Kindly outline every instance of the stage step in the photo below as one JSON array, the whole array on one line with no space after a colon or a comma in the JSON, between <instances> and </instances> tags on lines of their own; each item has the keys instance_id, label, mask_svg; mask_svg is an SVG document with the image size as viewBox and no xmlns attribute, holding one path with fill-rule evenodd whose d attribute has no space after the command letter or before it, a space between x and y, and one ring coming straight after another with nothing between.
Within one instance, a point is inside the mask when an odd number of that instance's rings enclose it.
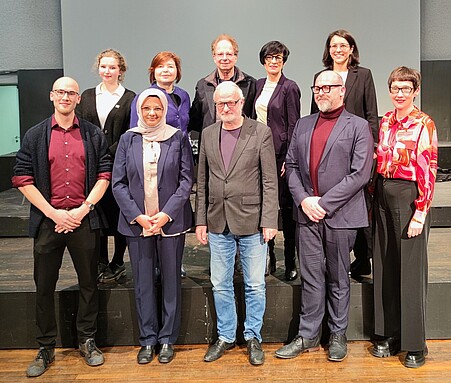
<instances>
[{"instance_id":1,"label":"stage step","mask_svg":"<svg viewBox=\"0 0 451 383\"><path fill-rule=\"evenodd\" d=\"M32 240L28 238L0 238L0 348L35 348L35 313L32 252ZM194 234L188 234L184 262L189 277L182 281L182 324L178 344L209 343L216 335L216 322L212 291L208 273L209 252L207 246L199 246ZM427 321L427 336L431 339L451 338L451 258L449 252L451 241L451 228L433 228L430 235L429 248L429 275ZM138 333L134 300L133 284L128 256L126 256L127 278L119 284L101 285L97 341L100 346L138 345ZM267 278L267 303L262 334L265 342L282 342L292 338L296 332L299 318L300 282L284 282L282 239L280 234L276 239L277 272ZM58 346L69 347L76 345L74 326L78 292L76 276L68 254L64 259L55 297L58 327ZM350 321L347 335L350 340L370 339L373 332L373 295L371 279L367 278L362 284L352 280ZM242 276L235 276L235 287L241 324L244 316L244 306ZM242 326L237 333L242 334Z\"/></svg>"}]
</instances>

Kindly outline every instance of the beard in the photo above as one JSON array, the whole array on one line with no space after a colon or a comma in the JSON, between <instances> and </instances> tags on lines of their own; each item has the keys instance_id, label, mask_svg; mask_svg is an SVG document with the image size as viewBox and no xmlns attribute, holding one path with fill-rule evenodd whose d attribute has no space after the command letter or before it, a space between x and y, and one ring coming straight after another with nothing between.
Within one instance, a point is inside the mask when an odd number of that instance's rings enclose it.
<instances>
[{"instance_id":1,"label":"beard","mask_svg":"<svg viewBox=\"0 0 451 383\"><path fill-rule=\"evenodd\" d=\"M332 110L332 102L328 100L321 100L317 102L317 104L318 108L321 112L326 113Z\"/></svg>"}]
</instances>

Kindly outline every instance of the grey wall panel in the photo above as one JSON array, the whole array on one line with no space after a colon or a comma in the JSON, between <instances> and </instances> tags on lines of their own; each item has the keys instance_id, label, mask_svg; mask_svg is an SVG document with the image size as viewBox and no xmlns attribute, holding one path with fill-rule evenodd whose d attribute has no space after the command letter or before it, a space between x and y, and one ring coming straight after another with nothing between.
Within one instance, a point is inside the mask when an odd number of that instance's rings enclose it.
<instances>
[{"instance_id":1,"label":"grey wall panel","mask_svg":"<svg viewBox=\"0 0 451 383\"><path fill-rule=\"evenodd\" d=\"M240 51L237 65L243 70L257 78L265 76L265 72L258 59L258 54L262 45L270 40L279 39L288 46L292 53L285 67L285 74L299 83L302 93L302 115L309 114L311 96L310 87L314 73L322 69L321 59L326 37L331 31L341 28L348 29L356 37L361 55L361 65L372 69L377 88L380 115L392 108L387 92L386 80L391 70L398 65L407 65L420 69L420 0L374 0L316 1L280 0L276 2L266 2L259 0L229 0L226 4L222 1L202 0L187 1L175 0L134 0L124 5L124 1L112 0L62 0L63 63L66 74L75 77L79 82L82 89L94 86L99 82L97 74L91 70L97 52L113 46L126 56L130 68L126 75L125 86L138 92L148 86L147 68L152 57L160 50L172 50L182 58L183 76L180 86L193 95L197 80L212 71L214 67L210 51L210 43L218 34L226 32L234 36L239 43Z\"/></svg>"}]
</instances>

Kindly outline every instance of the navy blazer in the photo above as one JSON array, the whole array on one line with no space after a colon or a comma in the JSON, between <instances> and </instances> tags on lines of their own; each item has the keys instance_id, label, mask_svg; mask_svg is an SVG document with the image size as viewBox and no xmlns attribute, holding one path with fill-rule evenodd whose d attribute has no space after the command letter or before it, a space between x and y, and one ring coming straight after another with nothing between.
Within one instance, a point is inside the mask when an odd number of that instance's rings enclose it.
<instances>
[{"instance_id":1,"label":"navy blazer","mask_svg":"<svg viewBox=\"0 0 451 383\"><path fill-rule=\"evenodd\" d=\"M296 122L300 118L301 110L301 106L300 102L301 94L299 87L295 82L287 78L282 74L272 95L269 101L267 109L267 119L266 124L270 127L272 132L276 155L285 155L288 149ZM267 78L257 79L256 88L256 96L253 105L253 119L256 119L255 101L261 94Z\"/></svg>"},{"instance_id":2,"label":"navy blazer","mask_svg":"<svg viewBox=\"0 0 451 383\"><path fill-rule=\"evenodd\" d=\"M371 129L374 142L377 143L379 138L378 132L379 130L378 113L376 92L372 75L369 69L360 66L358 67L349 69L345 85L346 89L344 100L346 110L351 113L363 118L368 121ZM312 94L311 110L311 114L319 112L317 105L314 100L314 96ZM317 76L323 71L320 71L314 75L314 79L313 83L315 83Z\"/></svg>"},{"instance_id":3,"label":"navy blazer","mask_svg":"<svg viewBox=\"0 0 451 383\"><path fill-rule=\"evenodd\" d=\"M319 204L327 213L324 219L331 228L356 228L368 226L368 215L363 190L369 179L373 160L373 142L368 122L361 118L343 110L331 132L323 152L318 169L318 183L320 199ZM303 211L300 205L304 199L313 195L313 187L309 173L310 149L312 134L320 114L313 114L302 118L297 122L286 158L286 175L296 208L296 221L305 224L310 222L309 218Z\"/></svg>"},{"instance_id":4,"label":"navy blazer","mask_svg":"<svg viewBox=\"0 0 451 383\"><path fill-rule=\"evenodd\" d=\"M187 136L179 129L172 137L165 141L160 142L161 151L157 167L158 199L160 212L166 213L172 220L165 225L162 229L165 234L175 234L184 232L193 226L193 214L190 202L190 195L193 183L193 160L190 145ZM120 208L120 213L118 225L118 230L122 235L139 237L142 232L142 227L134 221L140 214L145 214L144 201L143 147L142 136L134 131L128 131L121 136L114 162L112 187L114 196Z\"/></svg>"}]
</instances>

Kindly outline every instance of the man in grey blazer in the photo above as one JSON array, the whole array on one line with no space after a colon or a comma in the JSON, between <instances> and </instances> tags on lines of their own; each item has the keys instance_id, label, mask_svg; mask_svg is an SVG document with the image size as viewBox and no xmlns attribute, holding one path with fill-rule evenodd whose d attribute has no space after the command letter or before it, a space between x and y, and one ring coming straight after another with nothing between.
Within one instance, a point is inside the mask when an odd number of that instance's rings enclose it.
<instances>
[{"instance_id":1,"label":"man in grey blazer","mask_svg":"<svg viewBox=\"0 0 451 383\"><path fill-rule=\"evenodd\" d=\"M300 321L298 334L292 342L276 351L276 356L282 358L293 358L304 352L318 350L320 342L320 330L325 311L326 303L329 315L328 324L331 333L329 341L329 361L342 361L347 355L346 331L348 324L350 293L350 282L349 278L350 260L349 252L352 248L356 236L357 228L368 226L368 218L363 191L370 175L373 153L373 141L370 128L367 121L346 111L343 102L345 90L341 76L334 71L324 71L318 76L312 89L320 112L300 119L296 125L286 159L286 169L288 184L296 206L297 233L297 241L300 263L301 284Z\"/></svg>"},{"instance_id":2,"label":"man in grey blazer","mask_svg":"<svg viewBox=\"0 0 451 383\"><path fill-rule=\"evenodd\" d=\"M277 179L274 148L271 131L267 126L243 116L244 97L241 89L233 82L227 81L218 85L214 93L215 108L220 121L206 128L202 133L197 184L196 213L196 236L203 245L209 243L211 255L210 268L217 319L218 339L215 344L210 346L204 358L206 362L217 360L229 349L235 346L237 323L233 278L236 249L238 244L242 264L245 289L246 315L244 326L244 337L246 341L250 363L256 365L264 364L264 355L261 345L261 330L265 308L265 270L267 242L277 234Z\"/></svg>"}]
</instances>

